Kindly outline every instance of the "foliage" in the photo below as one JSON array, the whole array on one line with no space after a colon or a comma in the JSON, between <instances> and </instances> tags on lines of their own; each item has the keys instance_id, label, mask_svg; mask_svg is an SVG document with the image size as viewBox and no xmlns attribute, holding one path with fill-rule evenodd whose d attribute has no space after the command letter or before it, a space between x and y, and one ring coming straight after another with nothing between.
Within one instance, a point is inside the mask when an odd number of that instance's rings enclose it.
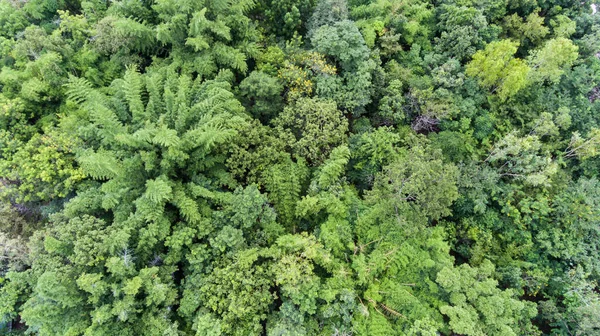
<instances>
[{"instance_id":1,"label":"foliage","mask_svg":"<svg viewBox=\"0 0 600 336\"><path fill-rule=\"evenodd\" d=\"M489 278L494 269L490 261L485 261L479 269L474 269L464 264L453 270L444 267L438 274L436 280L450 297L450 305L441 306L440 311L450 319L449 326L455 332L466 335L517 335L527 331L520 329L520 322L535 316L536 312L534 304L525 304L516 299L511 290L502 291L497 288L497 282Z\"/></svg>"},{"instance_id":2,"label":"foliage","mask_svg":"<svg viewBox=\"0 0 600 336\"><path fill-rule=\"evenodd\" d=\"M314 34L311 41L316 51L333 58L337 66L341 71L339 76L321 76L317 83L317 95L335 100L340 108L351 112L356 116L360 115L364 106L371 102L372 80L372 72L376 66L369 56L369 51L362 36L353 22L346 20L330 25L321 26Z\"/></svg>"},{"instance_id":3,"label":"foliage","mask_svg":"<svg viewBox=\"0 0 600 336\"><path fill-rule=\"evenodd\" d=\"M66 134L55 131L49 131L43 135L36 134L25 144L3 162L2 177L10 183L5 190L9 197L13 197L20 202L27 201L48 200L54 198L61 198L67 196L84 177L82 172L76 165L73 151L78 139L72 139Z\"/></svg>"},{"instance_id":4,"label":"foliage","mask_svg":"<svg viewBox=\"0 0 600 336\"><path fill-rule=\"evenodd\" d=\"M540 0L231 0L81 1L61 0L0 0L0 333L10 335L375 335L599 335L600 293L600 168L600 16L593 14L592 1Z\"/></svg>"},{"instance_id":5,"label":"foliage","mask_svg":"<svg viewBox=\"0 0 600 336\"><path fill-rule=\"evenodd\" d=\"M284 110L273 123L282 133L287 133L291 136L292 142L288 142L292 149L294 155L307 159L311 164L316 165L322 162L331 150L336 146L345 142L347 137L346 134L348 128L347 121L340 111L337 108L335 102L328 100L303 98L296 101L293 105L287 106Z\"/></svg>"},{"instance_id":6,"label":"foliage","mask_svg":"<svg viewBox=\"0 0 600 336\"><path fill-rule=\"evenodd\" d=\"M512 96L527 85L527 75L530 70L523 60L513 57L517 50L518 44L514 43L509 40L503 40L488 44L484 51L479 51L473 55L473 59L468 65L466 69L466 74L477 78L482 86L498 92L499 97L504 100Z\"/></svg>"},{"instance_id":7,"label":"foliage","mask_svg":"<svg viewBox=\"0 0 600 336\"><path fill-rule=\"evenodd\" d=\"M247 110L256 118L266 122L281 112L283 105L281 93L284 89L277 79L265 73L254 71L240 83L240 92L243 98L243 102Z\"/></svg>"}]
</instances>

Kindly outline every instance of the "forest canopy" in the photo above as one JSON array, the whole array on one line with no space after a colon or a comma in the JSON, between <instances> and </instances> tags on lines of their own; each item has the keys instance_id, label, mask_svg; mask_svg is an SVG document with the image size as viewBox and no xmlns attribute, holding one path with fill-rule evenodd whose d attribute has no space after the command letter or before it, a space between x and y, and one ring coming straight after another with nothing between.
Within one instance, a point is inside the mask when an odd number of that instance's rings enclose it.
<instances>
[{"instance_id":1,"label":"forest canopy","mask_svg":"<svg viewBox=\"0 0 600 336\"><path fill-rule=\"evenodd\" d=\"M0 335L281 336L452 336L571 336L600 335L600 19L591 0L0 0Z\"/></svg>"}]
</instances>

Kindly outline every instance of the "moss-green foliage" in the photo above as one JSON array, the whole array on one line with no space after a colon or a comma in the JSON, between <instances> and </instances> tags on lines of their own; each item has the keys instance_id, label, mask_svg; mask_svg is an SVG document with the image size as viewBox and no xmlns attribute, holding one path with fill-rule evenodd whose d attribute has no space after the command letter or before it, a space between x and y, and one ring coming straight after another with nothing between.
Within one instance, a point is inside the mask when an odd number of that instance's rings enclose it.
<instances>
[{"instance_id":1,"label":"moss-green foliage","mask_svg":"<svg viewBox=\"0 0 600 336\"><path fill-rule=\"evenodd\" d=\"M403 0L166 0L144 1L0 0L0 335L190 335L277 336L600 335L600 257L600 169L600 16L592 14L590 1L528 0Z\"/></svg>"},{"instance_id":2,"label":"moss-green foliage","mask_svg":"<svg viewBox=\"0 0 600 336\"><path fill-rule=\"evenodd\" d=\"M310 164L315 165L321 164L333 148L347 141L348 121L337 108L336 103L330 100L318 99L308 99L304 98L299 100L285 108L283 112L273 122L274 125L282 135L291 139L288 143L296 157L308 160Z\"/></svg>"},{"instance_id":3,"label":"moss-green foliage","mask_svg":"<svg viewBox=\"0 0 600 336\"><path fill-rule=\"evenodd\" d=\"M258 71L253 71L241 82L239 87L242 98L241 100L249 112L256 118L266 123L272 118L281 112L283 105L283 101L282 96L283 86L278 79L266 73Z\"/></svg>"}]
</instances>

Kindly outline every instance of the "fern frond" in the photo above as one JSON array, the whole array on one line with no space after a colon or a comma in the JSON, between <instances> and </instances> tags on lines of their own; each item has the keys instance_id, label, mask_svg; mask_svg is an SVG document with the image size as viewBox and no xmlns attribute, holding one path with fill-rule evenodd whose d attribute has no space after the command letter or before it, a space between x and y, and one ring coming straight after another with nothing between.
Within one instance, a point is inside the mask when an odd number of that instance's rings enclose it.
<instances>
[{"instance_id":1,"label":"fern frond","mask_svg":"<svg viewBox=\"0 0 600 336\"><path fill-rule=\"evenodd\" d=\"M167 128L165 125L157 130L154 136L151 141L155 144L165 147L174 147L180 144L180 139L177 134L175 130Z\"/></svg>"},{"instance_id":2,"label":"fern frond","mask_svg":"<svg viewBox=\"0 0 600 336\"><path fill-rule=\"evenodd\" d=\"M89 151L77 159L85 174L95 179L102 180L111 179L116 177L121 174L121 163L111 152L103 151L95 152Z\"/></svg>"},{"instance_id":3,"label":"fern frond","mask_svg":"<svg viewBox=\"0 0 600 336\"><path fill-rule=\"evenodd\" d=\"M160 23L155 27L157 40L163 44L172 43L176 42L174 36L173 32L171 29L170 24L166 23Z\"/></svg>"},{"instance_id":4,"label":"fern frond","mask_svg":"<svg viewBox=\"0 0 600 336\"><path fill-rule=\"evenodd\" d=\"M92 98L94 94L94 90L91 83L87 79L75 77L71 75L67 84L65 84L67 97L71 100L75 102L80 105Z\"/></svg>"},{"instance_id":5,"label":"fern frond","mask_svg":"<svg viewBox=\"0 0 600 336\"><path fill-rule=\"evenodd\" d=\"M162 76L155 74L151 74L146 77L146 88L148 92L148 102L145 113L147 118L150 120L152 120L157 117L160 112L163 108L162 95Z\"/></svg>"},{"instance_id":6,"label":"fern frond","mask_svg":"<svg viewBox=\"0 0 600 336\"><path fill-rule=\"evenodd\" d=\"M112 141L117 134L124 132L124 127L115 113L104 105L106 98L96 90L92 88L92 85L86 80L81 78L71 77L66 85L67 89L67 94L70 99L76 102L82 109L88 113L90 118L97 128L99 135L107 142Z\"/></svg>"},{"instance_id":7,"label":"fern frond","mask_svg":"<svg viewBox=\"0 0 600 336\"><path fill-rule=\"evenodd\" d=\"M207 20L205 16L207 9L208 8L204 8L194 13L190 21L189 28L189 35L196 37L200 37L200 36L204 31L209 24L209 20Z\"/></svg>"},{"instance_id":8,"label":"fern frond","mask_svg":"<svg viewBox=\"0 0 600 336\"><path fill-rule=\"evenodd\" d=\"M192 85L192 81L190 77L185 75L180 75L178 83L178 87L176 99L176 103L180 106L188 106L189 104L190 92L189 92Z\"/></svg>"},{"instance_id":9,"label":"fern frond","mask_svg":"<svg viewBox=\"0 0 600 336\"><path fill-rule=\"evenodd\" d=\"M249 12L254 8L256 4L255 0L232 0L230 5L232 10L236 11L240 11L243 15Z\"/></svg>"},{"instance_id":10,"label":"fern frond","mask_svg":"<svg viewBox=\"0 0 600 336\"><path fill-rule=\"evenodd\" d=\"M350 151L347 146L341 146L336 148L331 152L330 157L322 166L319 171L317 180L320 188L326 188L339 181L343 174L350 158Z\"/></svg>"},{"instance_id":11,"label":"fern frond","mask_svg":"<svg viewBox=\"0 0 600 336\"><path fill-rule=\"evenodd\" d=\"M260 56L263 51L261 49L260 45L254 42L250 41L244 41L241 43L237 45L238 49L239 49L248 56L252 58L256 58Z\"/></svg>"},{"instance_id":12,"label":"fern frond","mask_svg":"<svg viewBox=\"0 0 600 336\"><path fill-rule=\"evenodd\" d=\"M136 215L140 216L144 221L149 222L156 222L160 220L164 215L164 206L159 206L154 202L150 201L147 197L140 197L135 201L136 211Z\"/></svg>"},{"instance_id":13,"label":"fern frond","mask_svg":"<svg viewBox=\"0 0 600 336\"><path fill-rule=\"evenodd\" d=\"M216 193L206 188L194 183L190 183L186 186L192 195L193 196L197 198L213 199L217 198Z\"/></svg>"},{"instance_id":14,"label":"fern frond","mask_svg":"<svg viewBox=\"0 0 600 336\"><path fill-rule=\"evenodd\" d=\"M155 31L150 27L133 19L127 18L118 18L113 23L116 33L131 42L132 49L139 52L145 52L155 45Z\"/></svg>"},{"instance_id":15,"label":"fern frond","mask_svg":"<svg viewBox=\"0 0 600 336\"><path fill-rule=\"evenodd\" d=\"M124 79L123 87L125 96L132 116L132 120L137 123L142 122L145 118L144 114L145 110L143 105L141 96L142 92L142 80L141 76L138 71L136 66L133 65L128 67L125 74Z\"/></svg>"},{"instance_id":16,"label":"fern frond","mask_svg":"<svg viewBox=\"0 0 600 336\"><path fill-rule=\"evenodd\" d=\"M188 197L182 188L176 188L173 194L172 202L176 205L180 212L183 218L188 222L192 224L198 224L201 220L201 216L198 210L198 206L196 202L192 198Z\"/></svg>"},{"instance_id":17,"label":"fern frond","mask_svg":"<svg viewBox=\"0 0 600 336\"><path fill-rule=\"evenodd\" d=\"M211 48L210 47L208 40L204 37L200 36L196 36L194 37L188 37L186 40L186 45L193 47L195 52L198 52L207 49Z\"/></svg>"},{"instance_id":18,"label":"fern frond","mask_svg":"<svg viewBox=\"0 0 600 336\"><path fill-rule=\"evenodd\" d=\"M113 111L102 104L95 101L84 104L84 108L89 112L91 119L99 128L99 133L106 143L110 144L118 134L125 132L125 128Z\"/></svg>"},{"instance_id":19,"label":"fern frond","mask_svg":"<svg viewBox=\"0 0 600 336\"><path fill-rule=\"evenodd\" d=\"M207 4L213 13L221 13L229 9L230 5L230 0L209 0L211 1L207 1Z\"/></svg>"},{"instance_id":20,"label":"fern frond","mask_svg":"<svg viewBox=\"0 0 600 336\"><path fill-rule=\"evenodd\" d=\"M172 189L170 184L168 180L164 175L158 178L153 180L146 180L146 192L144 193L144 197L157 204L167 201L171 198L172 194Z\"/></svg>"},{"instance_id":21,"label":"fern frond","mask_svg":"<svg viewBox=\"0 0 600 336\"><path fill-rule=\"evenodd\" d=\"M131 137L136 141L141 142L152 143L156 133L156 129L155 129L151 127L147 127L139 130L132 134Z\"/></svg>"},{"instance_id":22,"label":"fern frond","mask_svg":"<svg viewBox=\"0 0 600 336\"><path fill-rule=\"evenodd\" d=\"M183 137L184 145L185 149L194 149L202 146L206 151L210 151L215 145L224 143L234 136L237 132L235 130L226 128L218 122L213 120L214 121L204 124L185 133Z\"/></svg>"},{"instance_id":23,"label":"fern frond","mask_svg":"<svg viewBox=\"0 0 600 336\"><path fill-rule=\"evenodd\" d=\"M220 89L213 89L208 94L209 97L197 103L192 107L191 111L193 115L204 116L211 116L220 114L228 112L227 106L230 106L227 104L229 100L234 100L233 105L236 102L233 97L232 93L226 90Z\"/></svg>"},{"instance_id":24,"label":"fern frond","mask_svg":"<svg viewBox=\"0 0 600 336\"><path fill-rule=\"evenodd\" d=\"M181 76L179 80L179 85L176 98L176 103L178 108L177 113L174 119L174 126L175 130L180 131L185 129L188 124L188 120L190 117L190 110L189 106L190 94L190 89L192 85L192 81L190 77L186 76Z\"/></svg>"},{"instance_id":25,"label":"fern frond","mask_svg":"<svg viewBox=\"0 0 600 336\"><path fill-rule=\"evenodd\" d=\"M300 201L301 190L308 177L309 171L306 165L302 160L297 163L288 158L286 162L274 165L263 174L262 179L269 194L269 199L273 202L281 222L289 226L292 222L295 216L297 202Z\"/></svg>"},{"instance_id":26,"label":"fern frond","mask_svg":"<svg viewBox=\"0 0 600 336\"><path fill-rule=\"evenodd\" d=\"M121 181L118 179L112 179L102 184L101 189L104 194L102 198L102 208L106 210L115 209L120 203L123 194L129 190L129 188L123 186Z\"/></svg>"},{"instance_id":27,"label":"fern frond","mask_svg":"<svg viewBox=\"0 0 600 336\"><path fill-rule=\"evenodd\" d=\"M216 57L217 62L221 64L232 68L245 73L247 70L246 55L237 49L225 45L221 43L216 43L213 47L213 51Z\"/></svg>"},{"instance_id":28,"label":"fern frond","mask_svg":"<svg viewBox=\"0 0 600 336\"><path fill-rule=\"evenodd\" d=\"M214 73L218 70L215 60L214 56L210 53L205 53L197 57L196 57L193 63L193 69L200 74L205 77L209 76Z\"/></svg>"},{"instance_id":29,"label":"fern frond","mask_svg":"<svg viewBox=\"0 0 600 336\"><path fill-rule=\"evenodd\" d=\"M165 85L165 89L164 91L163 98L165 106L165 111L164 115L166 116L168 120L172 120L173 119L177 112L176 96L175 95L171 89Z\"/></svg>"},{"instance_id":30,"label":"fern frond","mask_svg":"<svg viewBox=\"0 0 600 336\"><path fill-rule=\"evenodd\" d=\"M220 21L214 21L208 26L209 30L214 34L224 40L229 41L231 40L231 37L230 28L222 22Z\"/></svg>"}]
</instances>

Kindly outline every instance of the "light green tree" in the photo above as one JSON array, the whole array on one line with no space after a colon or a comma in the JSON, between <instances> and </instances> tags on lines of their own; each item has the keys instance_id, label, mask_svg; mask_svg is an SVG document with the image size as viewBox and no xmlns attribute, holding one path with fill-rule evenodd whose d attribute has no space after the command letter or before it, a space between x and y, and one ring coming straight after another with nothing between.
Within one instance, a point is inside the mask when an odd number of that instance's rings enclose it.
<instances>
[{"instance_id":1,"label":"light green tree","mask_svg":"<svg viewBox=\"0 0 600 336\"><path fill-rule=\"evenodd\" d=\"M501 100L505 100L513 96L528 84L527 77L530 69L524 61L514 57L518 47L518 43L506 40L492 42L486 46L485 50L481 50L474 54L472 61L466 66L466 75L477 78L482 86L489 89L493 92L497 93Z\"/></svg>"},{"instance_id":2,"label":"light green tree","mask_svg":"<svg viewBox=\"0 0 600 336\"><path fill-rule=\"evenodd\" d=\"M347 141L348 122L334 101L317 98L302 98L297 100L294 104L287 106L283 111L273 122L274 126L278 128L282 134L291 136L292 141L288 143L292 147L292 151L296 156L305 158L310 165L317 165L324 161L333 148Z\"/></svg>"}]
</instances>

